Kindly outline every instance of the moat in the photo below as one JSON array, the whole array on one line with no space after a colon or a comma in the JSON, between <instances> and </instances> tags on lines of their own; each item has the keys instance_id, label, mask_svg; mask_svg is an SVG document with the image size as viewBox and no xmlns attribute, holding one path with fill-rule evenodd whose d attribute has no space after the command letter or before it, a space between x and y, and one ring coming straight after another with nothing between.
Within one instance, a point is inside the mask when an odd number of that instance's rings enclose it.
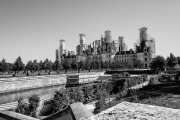
<instances>
[{"instance_id":1,"label":"moat","mask_svg":"<svg viewBox=\"0 0 180 120\"><path fill-rule=\"evenodd\" d=\"M55 91L61 89L65 89L65 85L56 85L58 86L53 86L49 87L39 88L27 90L24 90L16 92L2 93L0 95L0 104L3 104L12 102L17 101L21 98L24 98L25 99L31 96L32 95L37 94L39 96L47 95L52 96Z\"/></svg>"}]
</instances>

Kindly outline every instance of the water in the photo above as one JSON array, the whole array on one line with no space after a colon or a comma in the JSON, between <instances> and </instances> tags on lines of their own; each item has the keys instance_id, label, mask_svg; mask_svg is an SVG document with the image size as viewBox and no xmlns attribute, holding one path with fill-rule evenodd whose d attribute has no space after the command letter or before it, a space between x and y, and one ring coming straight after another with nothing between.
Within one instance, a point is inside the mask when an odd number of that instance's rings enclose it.
<instances>
[{"instance_id":1,"label":"water","mask_svg":"<svg viewBox=\"0 0 180 120\"><path fill-rule=\"evenodd\" d=\"M57 90L66 88L65 87L65 85L61 85L59 86L54 86L42 88L33 89L29 90L25 90L16 92L6 93L0 94L0 104L3 104L12 102L17 101L21 98L25 99L35 94L39 95L38 96L46 95L50 94L48 95L53 95L53 93Z\"/></svg>"}]
</instances>

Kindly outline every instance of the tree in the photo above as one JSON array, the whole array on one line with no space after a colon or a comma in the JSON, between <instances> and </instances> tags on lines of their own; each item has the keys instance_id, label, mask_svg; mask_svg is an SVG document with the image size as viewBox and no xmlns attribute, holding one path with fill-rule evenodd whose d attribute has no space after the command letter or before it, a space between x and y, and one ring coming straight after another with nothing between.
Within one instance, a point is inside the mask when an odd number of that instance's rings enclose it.
<instances>
[{"instance_id":1,"label":"tree","mask_svg":"<svg viewBox=\"0 0 180 120\"><path fill-rule=\"evenodd\" d=\"M151 62L150 64L150 68L156 70L160 70L164 68L166 64L165 61L164 57L160 56L156 56Z\"/></svg>"},{"instance_id":2,"label":"tree","mask_svg":"<svg viewBox=\"0 0 180 120\"><path fill-rule=\"evenodd\" d=\"M178 63L180 66L180 57L179 56L177 57Z\"/></svg>"},{"instance_id":3,"label":"tree","mask_svg":"<svg viewBox=\"0 0 180 120\"><path fill-rule=\"evenodd\" d=\"M125 61L123 64L123 65L125 69L129 69L133 68L134 64L133 65L133 61Z\"/></svg>"},{"instance_id":4,"label":"tree","mask_svg":"<svg viewBox=\"0 0 180 120\"><path fill-rule=\"evenodd\" d=\"M90 60L86 60L85 65L86 65L86 69L89 70L90 73L91 65L91 61Z\"/></svg>"},{"instance_id":5,"label":"tree","mask_svg":"<svg viewBox=\"0 0 180 120\"><path fill-rule=\"evenodd\" d=\"M84 68L84 64L83 61L79 61L81 62L78 62L78 73L79 71L79 70Z\"/></svg>"},{"instance_id":6,"label":"tree","mask_svg":"<svg viewBox=\"0 0 180 120\"><path fill-rule=\"evenodd\" d=\"M70 65L69 61L65 59L63 62L63 70L64 68L66 74L67 70L69 70L71 66Z\"/></svg>"},{"instance_id":7,"label":"tree","mask_svg":"<svg viewBox=\"0 0 180 120\"><path fill-rule=\"evenodd\" d=\"M28 61L25 67L25 68L27 72L27 76L29 76L28 70L29 71L30 70L32 74L33 66L33 64L31 60L29 61Z\"/></svg>"},{"instance_id":8,"label":"tree","mask_svg":"<svg viewBox=\"0 0 180 120\"><path fill-rule=\"evenodd\" d=\"M33 69L34 71L38 71L39 69L39 65L36 59L35 61L34 59L33 64Z\"/></svg>"},{"instance_id":9,"label":"tree","mask_svg":"<svg viewBox=\"0 0 180 120\"><path fill-rule=\"evenodd\" d=\"M100 68L99 63L96 59L95 64L95 69L99 69Z\"/></svg>"},{"instance_id":10,"label":"tree","mask_svg":"<svg viewBox=\"0 0 180 120\"><path fill-rule=\"evenodd\" d=\"M5 59L3 58L1 62L0 60L0 72L4 72L3 73L7 71L8 70L8 66Z\"/></svg>"},{"instance_id":11,"label":"tree","mask_svg":"<svg viewBox=\"0 0 180 120\"><path fill-rule=\"evenodd\" d=\"M174 53L170 53L170 57L168 57L166 61L167 61L167 66L170 67L174 67L177 63L178 65L178 59L172 54Z\"/></svg>"},{"instance_id":12,"label":"tree","mask_svg":"<svg viewBox=\"0 0 180 120\"><path fill-rule=\"evenodd\" d=\"M71 64L71 68L74 70L77 70L77 63L74 59Z\"/></svg>"},{"instance_id":13,"label":"tree","mask_svg":"<svg viewBox=\"0 0 180 120\"><path fill-rule=\"evenodd\" d=\"M42 69L45 70L46 73L48 69L49 60L47 59L46 59L45 60L43 63Z\"/></svg>"},{"instance_id":14,"label":"tree","mask_svg":"<svg viewBox=\"0 0 180 120\"><path fill-rule=\"evenodd\" d=\"M7 63L8 68L8 72L12 72L13 64L11 63Z\"/></svg>"},{"instance_id":15,"label":"tree","mask_svg":"<svg viewBox=\"0 0 180 120\"><path fill-rule=\"evenodd\" d=\"M101 63L101 72L104 67L105 66L103 61L101 59L100 65Z\"/></svg>"},{"instance_id":16,"label":"tree","mask_svg":"<svg viewBox=\"0 0 180 120\"><path fill-rule=\"evenodd\" d=\"M15 71L15 75L18 70L18 72L24 69L24 65L20 56L16 59L16 60L13 65L13 70Z\"/></svg>"},{"instance_id":17,"label":"tree","mask_svg":"<svg viewBox=\"0 0 180 120\"><path fill-rule=\"evenodd\" d=\"M140 68L138 69L143 68L143 64L141 60L137 59L139 60L135 60L134 63L134 68Z\"/></svg>"},{"instance_id":18,"label":"tree","mask_svg":"<svg viewBox=\"0 0 180 120\"><path fill-rule=\"evenodd\" d=\"M52 64L53 66L52 61L49 61L47 64L47 68L49 71L48 75L49 73L50 75L52 68Z\"/></svg>"},{"instance_id":19,"label":"tree","mask_svg":"<svg viewBox=\"0 0 180 120\"><path fill-rule=\"evenodd\" d=\"M1 62L0 63L0 72L3 72L4 75L4 72L8 71L8 64L7 64L5 59L3 58Z\"/></svg>"},{"instance_id":20,"label":"tree","mask_svg":"<svg viewBox=\"0 0 180 120\"><path fill-rule=\"evenodd\" d=\"M43 64L42 60L38 63L39 65L38 64L39 68L38 72L42 70L43 68Z\"/></svg>"},{"instance_id":21,"label":"tree","mask_svg":"<svg viewBox=\"0 0 180 120\"><path fill-rule=\"evenodd\" d=\"M91 68L94 69L95 69L95 65L96 67L95 62L96 61L92 61L91 64Z\"/></svg>"},{"instance_id":22,"label":"tree","mask_svg":"<svg viewBox=\"0 0 180 120\"><path fill-rule=\"evenodd\" d=\"M112 62L111 67L112 70L116 69L116 63L114 62Z\"/></svg>"},{"instance_id":23,"label":"tree","mask_svg":"<svg viewBox=\"0 0 180 120\"><path fill-rule=\"evenodd\" d=\"M60 68L60 61L58 59L54 61L56 62L53 63L53 70L58 71Z\"/></svg>"}]
</instances>

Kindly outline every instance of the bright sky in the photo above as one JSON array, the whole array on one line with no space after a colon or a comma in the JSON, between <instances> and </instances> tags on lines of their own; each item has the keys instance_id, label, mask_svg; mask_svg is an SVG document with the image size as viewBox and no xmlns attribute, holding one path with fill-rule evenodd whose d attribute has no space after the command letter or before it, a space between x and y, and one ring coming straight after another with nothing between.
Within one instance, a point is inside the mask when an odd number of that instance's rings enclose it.
<instances>
[{"instance_id":1,"label":"bright sky","mask_svg":"<svg viewBox=\"0 0 180 120\"><path fill-rule=\"evenodd\" d=\"M133 48L133 46L139 37L139 29L142 27L147 27L150 35L156 39L156 54L166 57L172 52L175 56L180 56L179 50L180 28L180 0L0 0L0 59L5 58L7 62L14 62L18 56L21 56L24 63L27 63L27 61L36 59L44 61L47 58L53 61L55 60L55 51L59 46L59 40L62 39L66 40L66 49L75 51L76 47L79 43L79 34L82 33L86 35L86 43L89 44L95 40L100 39L105 30L110 30L112 34L113 39L117 40L119 36L124 36L125 41L128 46L128 49Z\"/></svg>"}]
</instances>

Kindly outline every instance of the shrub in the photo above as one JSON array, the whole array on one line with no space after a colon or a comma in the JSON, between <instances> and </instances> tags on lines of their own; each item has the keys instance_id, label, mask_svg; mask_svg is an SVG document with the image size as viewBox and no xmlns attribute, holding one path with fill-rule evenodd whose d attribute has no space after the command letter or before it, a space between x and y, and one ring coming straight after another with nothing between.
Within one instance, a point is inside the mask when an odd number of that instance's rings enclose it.
<instances>
[{"instance_id":1,"label":"shrub","mask_svg":"<svg viewBox=\"0 0 180 120\"><path fill-rule=\"evenodd\" d=\"M30 112L28 103L26 103L21 97L18 101L18 105L16 109L15 108L15 112L19 113L30 116Z\"/></svg>"},{"instance_id":2,"label":"shrub","mask_svg":"<svg viewBox=\"0 0 180 120\"><path fill-rule=\"evenodd\" d=\"M40 99L37 95L33 95L28 99L29 103L29 106L30 116L35 117L37 117L38 116L40 111L37 111L37 109L40 105L39 102L40 104Z\"/></svg>"},{"instance_id":3,"label":"shrub","mask_svg":"<svg viewBox=\"0 0 180 120\"><path fill-rule=\"evenodd\" d=\"M39 105L40 101L40 98L36 95L31 96L28 100L29 102L30 103L24 102L24 101L21 97L18 101L18 105L15 111L16 112L27 115L33 117L38 117L40 113L40 111L39 107L43 107Z\"/></svg>"},{"instance_id":4,"label":"shrub","mask_svg":"<svg viewBox=\"0 0 180 120\"><path fill-rule=\"evenodd\" d=\"M133 89L129 91L132 97L132 102L138 102L139 100L139 96L138 95L139 93L138 89Z\"/></svg>"},{"instance_id":5,"label":"shrub","mask_svg":"<svg viewBox=\"0 0 180 120\"><path fill-rule=\"evenodd\" d=\"M67 91L55 91L55 93L51 101L52 107L53 105L53 111L54 109L53 113L58 112L56 111L61 111L65 109L69 106L70 102L69 101L69 97Z\"/></svg>"},{"instance_id":6,"label":"shrub","mask_svg":"<svg viewBox=\"0 0 180 120\"><path fill-rule=\"evenodd\" d=\"M94 109L95 113L97 113L103 110L105 106L106 102L105 100L107 96L108 95L106 90L105 89L101 91L98 91L97 96L98 94L98 102L95 103L96 108Z\"/></svg>"},{"instance_id":7,"label":"shrub","mask_svg":"<svg viewBox=\"0 0 180 120\"><path fill-rule=\"evenodd\" d=\"M84 102L84 94L82 90L82 88L77 87L73 87L68 89L67 90L68 94L70 102L70 103L79 102Z\"/></svg>"},{"instance_id":8,"label":"shrub","mask_svg":"<svg viewBox=\"0 0 180 120\"><path fill-rule=\"evenodd\" d=\"M117 98L118 99L120 99L126 95L127 95L128 91L128 86L127 81L128 80L124 81L124 84L122 88L119 88L119 92Z\"/></svg>"},{"instance_id":9,"label":"shrub","mask_svg":"<svg viewBox=\"0 0 180 120\"><path fill-rule=\"evenodd\" d=\"M96 97L96 95L95 97L93 86L85 86L82 88L83 90L85 101L83 102L87 103L92 101L97 98ZM96 90L97 90L97 89L96 88Z\"/></svg>"}]
</instances>

